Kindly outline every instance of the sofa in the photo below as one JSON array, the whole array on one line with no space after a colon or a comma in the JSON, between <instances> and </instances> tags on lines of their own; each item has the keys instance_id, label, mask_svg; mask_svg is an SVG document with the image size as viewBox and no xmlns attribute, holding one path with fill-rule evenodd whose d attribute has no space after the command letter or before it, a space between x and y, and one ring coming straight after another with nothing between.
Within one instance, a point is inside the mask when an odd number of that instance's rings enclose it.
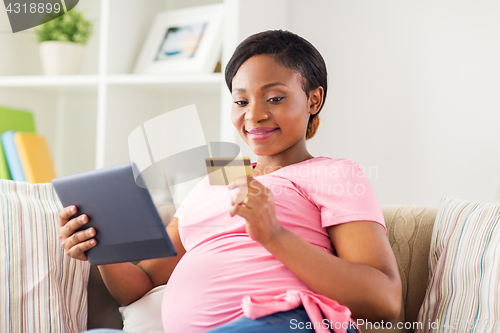
<instances>
[{"instance_id":1,"label":"sofa","mask_svg":"<svg viewBox=\"0 0 500 333\"><path fill-rule=\"evenodd\" d=\"M418 313L426 292L427 287L429 250L434 220L436 216L437 208L433 207L407 206L388 206L382 208L387 228L387 235L397 260L403 288L402 310L397 322L417 322ZM118 309L119 305L108 293L96 267L92 267L89 280L88 294L89 300L88 311L88 328L104 327L115 328L122 328L122 318ZM372 327L361 327L363 332L383 332L388 330ZM411 328L391 331L394 332L412 332ZM168 219L168 211L162 218Z\"/></svg>"},{"instance_id":2,"label":"sofa","mask_svg":"<svg viewBox=\"0 0 500 333\"><path fill-rule=\"evenodd\" d=\"M457 199L443 198L437 207L402 206L382 207L387 227L387 235L397 260L403 289L401 314L391 327L368 322L361 325L362 332L500 332L500 204L473 202ZM108 293L97 270L88 263L68 258L61 249L58 237L58 214L62 206L51 184L31 184L0 179L0 332L79 332L87 328L122 328L121 313L134 313L136 326L160 317L152 311L160 308L162 292L155 291L119 312L119 306ZM170 220L172 209L157 208L165 223ZM129 315L125 315L125 325L129 323ZM147 313L151 319L143 319ZM162 330L160 322L157 332ZM156 303L149 302L153 297Z\"/></svg>"}]
</instances>

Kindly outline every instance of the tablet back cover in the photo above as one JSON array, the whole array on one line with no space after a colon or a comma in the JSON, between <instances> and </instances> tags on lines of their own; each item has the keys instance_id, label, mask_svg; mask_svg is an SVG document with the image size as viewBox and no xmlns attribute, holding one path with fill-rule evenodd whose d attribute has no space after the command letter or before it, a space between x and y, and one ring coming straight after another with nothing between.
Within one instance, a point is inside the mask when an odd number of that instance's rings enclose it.
<instances>
[{"instance_id":1,"label":"tablet back cover","mask_svg":"<svg viewBox=\"0 0 500 333\"><path fill-rule=\"evenodd\" d=\"M120 165L55 179L52 182L63 206L75 205L78 209L76 216L83 214L88 214L89 221L84 228L94 227L96 231L96 237L97 245L86 252L90 264L97 265L174 256L176 255L176 251L167 234L160 217L147 190L136 185L132 168L136 166L131 163L126 163Z\"/></svg>"}]
</instances>

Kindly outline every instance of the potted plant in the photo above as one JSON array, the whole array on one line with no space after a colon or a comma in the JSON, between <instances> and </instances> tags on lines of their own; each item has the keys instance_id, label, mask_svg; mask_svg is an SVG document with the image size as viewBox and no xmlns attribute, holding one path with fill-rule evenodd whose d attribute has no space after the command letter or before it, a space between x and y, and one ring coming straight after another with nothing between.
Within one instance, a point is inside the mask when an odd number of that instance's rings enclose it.
<instances>
[{"instance_id":1,"label":"potted plant","mask_svg":"<svg viewBox=\"0 0 500 333\"><path fill-rule=\"evenodd\" d=\"M86 19L83 13L72 9L66 13L35 28L35 32L40 44L40 52L43 72L48 75L64 75L79 74L83 58L84 46L90 38L92 33L92 22Z\"/></svg>"}]
</instances>

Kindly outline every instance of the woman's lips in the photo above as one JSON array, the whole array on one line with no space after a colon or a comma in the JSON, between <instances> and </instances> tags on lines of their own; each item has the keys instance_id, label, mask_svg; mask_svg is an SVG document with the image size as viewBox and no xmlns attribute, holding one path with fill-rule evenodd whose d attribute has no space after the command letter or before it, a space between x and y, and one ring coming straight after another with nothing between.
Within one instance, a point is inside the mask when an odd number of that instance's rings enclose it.
<instances>
[{"instance_id":1,"label":"woman's lips","mask_svg":"<svg viewBox=\"0 0 500 333\"><path fill-rule=\"evenodd\" d=\"M259 140L263 140L268 138L274 134L278 128L265 127L262 127L258 128L254 128L246 131L248 136L253 140L257 141Z\"/></svg>"}]
</instances>

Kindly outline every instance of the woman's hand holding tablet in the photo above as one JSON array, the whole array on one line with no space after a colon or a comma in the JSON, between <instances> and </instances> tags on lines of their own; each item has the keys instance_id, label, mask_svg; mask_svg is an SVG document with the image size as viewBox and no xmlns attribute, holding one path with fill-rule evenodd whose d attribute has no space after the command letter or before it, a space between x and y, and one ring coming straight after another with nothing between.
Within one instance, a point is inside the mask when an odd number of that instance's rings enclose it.
<instances>
[{"instance_id":1,"label":"woman's hand holding tablet","mask_svg":"<svg viewBox=\"0 0 500 333\"><path fill-rule=\"evenodd\" d=\"M82 260L88 259L91 264L98 265L165 257L171 257L176 255L176 251L167 234L164 226L148 191L136 185L133 170L135 166L132 162L111 167L54 179L52 183L65 209L60 213L60 236L64 248L69 256ZM83 215L75 217L77 211ZM76 206L74 210L70 210L70 206Z\"/></svg>"}]
</instances>

